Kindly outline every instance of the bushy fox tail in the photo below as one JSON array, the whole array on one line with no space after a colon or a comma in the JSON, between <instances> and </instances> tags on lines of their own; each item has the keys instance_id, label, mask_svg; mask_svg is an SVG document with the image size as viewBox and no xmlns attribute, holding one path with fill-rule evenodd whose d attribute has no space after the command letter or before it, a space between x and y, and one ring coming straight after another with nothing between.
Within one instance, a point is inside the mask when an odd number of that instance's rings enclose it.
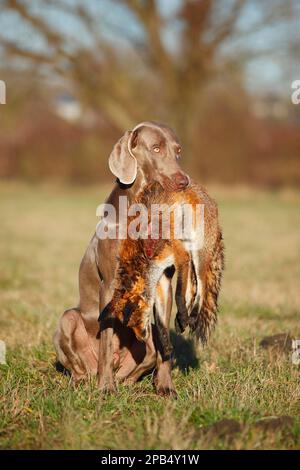
<instances>
[{"instance_id":1,"label":"bushy fox tail","mask_svg":"<svg viewBox=\"0 0 300 470\"><path fill-rule=\"evenodd\" d=\"M199 305L195 307L190 316L189 323L190 331L196 335L196 338L201 340L202 344L206 344L217 322L218 298L221 285L222 274L224 267L224 244L221 230L219 229L215 247L211 260L204 266L201 274L202 292L202 298Z\"/></svg>"}]
</instances>

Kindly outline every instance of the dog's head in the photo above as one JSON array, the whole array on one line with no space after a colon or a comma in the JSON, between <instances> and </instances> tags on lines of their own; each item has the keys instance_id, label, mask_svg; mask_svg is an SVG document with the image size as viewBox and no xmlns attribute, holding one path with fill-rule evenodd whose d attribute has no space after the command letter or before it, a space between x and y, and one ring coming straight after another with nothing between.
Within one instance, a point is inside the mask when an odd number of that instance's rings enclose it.
<instances>
[{"instance_id":1,"label":"dog's head","mask_svg":"<svg viewBox=\"0 0 300 470\"><path fill-rule=\"evenodd\" d=\"M177 138L173 131L166 126L151 122L143 122L135 127L132 131L127 131L124 135L114 147L109 159L109 168L122 184L131 185L135 180L139 169L148 181L158 181L166 191L176 191L186 188L189 184L189 178L180 167L179 162L181 148Z\"/></svg>"}]
</instances>

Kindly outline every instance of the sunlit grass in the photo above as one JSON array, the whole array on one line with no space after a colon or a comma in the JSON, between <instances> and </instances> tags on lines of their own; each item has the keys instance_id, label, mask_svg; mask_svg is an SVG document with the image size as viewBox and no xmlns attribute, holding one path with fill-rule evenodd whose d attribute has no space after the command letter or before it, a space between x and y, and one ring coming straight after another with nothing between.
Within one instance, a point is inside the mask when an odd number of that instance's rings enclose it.
<instances>
[{"instance_id":1,"label":"sunlit grass","mask_svg":"<svg viewBox=\"0 0 300 470\"><path fill-rule=\"evenodd\" d=\"M15 183L0 185L0 307L0 339L7 341L8 366L0 366L0 448L132 448L300 448L300 368L293 365L288 355L262 350L258 345L263 336L284 332L300 339L300 302L299 289L300 267L300 193L289 191L271 193L244 188L232 189L212 188L211 193L218 200L226 247L226 267L221 298L220 321L209 347L199 352L199 361L194 357L177 357L173 374L179 398L175 401L157 397L154 393L150 376L131 388L121 387L116 394L105 399L99 395L95 381L74 387L65 376L58 374L53 367L54 355L51 337L58 319L64 309L76 305L78 300L77 274L80 261L97 222L95 215L96 208L110 188L67 188L48 186L33 187ZM266 432L254 427L263 416L295 416L293 427ZM207 432L207 428L223 418L233 419L243 424L240 432L227 436ZM176 341L178 356L192 356L195 352L189 343ZM193 367L187 371L183 369L189 358Z\"/></svg>"}]
</instances>

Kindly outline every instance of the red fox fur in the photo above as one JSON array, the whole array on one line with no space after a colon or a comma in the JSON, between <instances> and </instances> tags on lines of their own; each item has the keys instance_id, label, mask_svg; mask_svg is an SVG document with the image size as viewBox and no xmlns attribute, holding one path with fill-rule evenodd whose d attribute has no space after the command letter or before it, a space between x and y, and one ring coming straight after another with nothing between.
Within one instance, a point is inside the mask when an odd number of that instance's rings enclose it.
<instances>
[{"instance_id":1,"label":"red fox fur","mask_svg":"<svg viewBox=\"0 0 300 470\"><path fill-rule=\"evenodd\" d=\"M188 245L185 240L174 239L174 214L171 212L171 235L169 239L139 239L135 240L129 237L121 243L118 268L116 273L114 294L112 300L101 314L100 319L110 316L116 317L125 325L133 329L137 338L143 341L147 339L155 300L157 282L165 270L174 265L177 272L177 284L175 297L178 310L175 322L176 332L182 332L188 327L205 344L217 320L217 303L224 263L222 233L218 223L218 212L216 204L208 195L202 187L192 182L188 188L179 192L165 192L158 183L151 183L138 196L136 202L144 204L150 210L152 204L184 205L188 203L195 209L197 204L202 204L204 208L204 231L203 244L197 244L197 238L200 238L200 231L195 233L193 243ZM149 227L151 227L151 218L149 218Z\"/></svg>"}]
</instances>

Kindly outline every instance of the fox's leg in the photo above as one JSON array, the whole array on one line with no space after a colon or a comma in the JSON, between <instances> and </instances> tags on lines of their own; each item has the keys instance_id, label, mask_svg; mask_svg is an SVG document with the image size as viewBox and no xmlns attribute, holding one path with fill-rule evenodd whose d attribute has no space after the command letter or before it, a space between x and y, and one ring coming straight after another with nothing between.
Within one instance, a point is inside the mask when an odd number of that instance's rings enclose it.
<instances>
[{"instance_id":1,"label":"fox's leg","mask_svg":"<svg viewBox=\"0 0 300 470\"><path fill-rule=\"evenodd\" d=\"M178 267L177 281L175 297L177 308L177 314L175 320L175 327L176 333L180 334L184 332L188 324L190 315L194 305L197 292L197 279L194 265L191 259L189 261L182 264Z\"/></svg>"},{"instance_id":2,"label":"fox's leg","mask_svg":"<svg viewBox=\"0 0 300 470\"><path fill-rule=\"evenodd\" d=\"M154 309L154 313L156 328L156 332L155 343L157 352L156 371L154 383L158 394L163 395L177 395L171 377L171 361L172 347L170 339L169 328L172 306L172 291L171 278L164 274L158 283L156 299Z\"/></svg>"}]
</instances>

